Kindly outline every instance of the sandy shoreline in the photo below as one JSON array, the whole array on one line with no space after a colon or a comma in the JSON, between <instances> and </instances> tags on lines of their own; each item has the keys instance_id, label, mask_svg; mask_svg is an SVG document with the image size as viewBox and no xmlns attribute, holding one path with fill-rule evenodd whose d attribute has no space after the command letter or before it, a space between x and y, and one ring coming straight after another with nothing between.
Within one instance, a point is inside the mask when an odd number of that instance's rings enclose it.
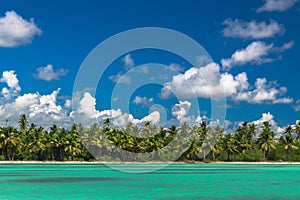
<instances>
[{"instance_id":1,"label":"sandy shoreline","mask_svg":"<svg viewBox=\"0 0 300 200\"><path fill-rule=\"evenodd\" d=\"M190 163L182 162L113 162L93 161L89 162L85 161L0 161L0 165L3 164L98 164L102 165L117 164L201 164L205 165L210 164L230 164L259 165L300 165L300 162L212 162L208 163L200 162L188 162Z\"/></svg>"}]
</instances>

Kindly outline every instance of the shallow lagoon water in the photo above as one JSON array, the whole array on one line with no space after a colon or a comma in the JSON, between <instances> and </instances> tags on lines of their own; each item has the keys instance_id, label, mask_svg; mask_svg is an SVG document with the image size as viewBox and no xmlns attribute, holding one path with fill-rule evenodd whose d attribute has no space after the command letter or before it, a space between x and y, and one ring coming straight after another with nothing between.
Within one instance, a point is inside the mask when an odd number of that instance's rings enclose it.
<instances>
[{"instance_id":1,"label":"shallow lagoon water","mask_svg":"<svg viewBox=\"0 0 300 200\"><path fill-rule=\"evenodd\" d=\"M157 170L153 170L163 166L155 164L130 164L116 165L112 168L108 166L99 164L0 164L0 199L300 199L300 165L253 165L231 164L172 164ZM148 171L147 173L128 173L123 171L141 172Z\"/></svg>"}]
</instances>

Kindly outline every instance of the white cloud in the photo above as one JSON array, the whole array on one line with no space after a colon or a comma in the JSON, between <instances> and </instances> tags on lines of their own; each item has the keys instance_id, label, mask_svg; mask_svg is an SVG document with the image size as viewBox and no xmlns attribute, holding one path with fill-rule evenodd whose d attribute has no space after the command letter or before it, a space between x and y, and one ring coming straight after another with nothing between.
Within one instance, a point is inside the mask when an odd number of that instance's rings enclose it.
<instances>
[{"instance_id":1,"label":"white cloud","mask_svg":"<svg viewBox=\"0 0 300 200\"><path fill-rule=\"evenodd\" d=\"M3 82L7 84L9 88L18 90L22 90L21 89L19 85L19 81L16 74L15 75L15 71L11 70L9 71L4 71L2 74L2 79L1 77L0 82Z\"/></svg>"},{"instance_id":2,"label":"white cloud","mask_svg":"<svg viewBox=\"0 0 300 200\"><path fill-rule=\"evenodd\" d=\"M119 74L110 76L108 78L113 82L117 83L128 84L128 86L131 82L131 80L129 76L124 75L120 73Z\"/></svg>"},{"instance_id":3,"label":"white cloud","mask_svg":"<svg viewBox=\"0 0 300 200\"><path fill-rule=\"evenodd\" d=\"M284 32L284 26L279 24L275 21L271 20L268 25L266 22L257 22L254 20L247 22L237 19L233 20L229 18L230 19L226 19L223 23L223 25L227 26L222 30L224 36L229 37L235 38L250 39L261 39L273 37L276 35L285 33Z\"/></svg>"},{"instance_id":4,"label":"white cloud","mask_svg":"<svg viewBox=\"0 0 300 200\"><path fill-rule=\"evenodd\" d=\"M253 121L248 122L251 123L253 123L257 125L258 129L256 133L257 133L257 137L261 130L262 129L260 129L263 124L263 122L268 122L271 124L271 128L273 132L277 135L275 135L276 139L278 137L284 132L285 128L278 125L278 124L275 120L273 115L269 112L265 112L267 113L262 113L260 118ZM225 129L225 132L230 133L234 133L238 127L239 126L240 126L243 121L234 121L234 122L227 120L225 120L223 128Z\"/></svg>"},{"instance_id":5,"label":"white cloud","mask_svg":"<svg viewBox=\"0 0 300 200\"><path fill-rule=\"evenodd\" d=\"M173 118L169 119L165 124L166 124L165 127L171 126L172 125L179 126L183 123L187 123L188 125L192 126L201 122L204 121L209 122L207 123L212 124L216 122L210 121L204 114L203 116L197 115L193 115L189 114L190 110L192 105L191 102L184 100L186 101L178 101L180 102L172 106L172 112Z\"/></svg>"},{"instance_id":6,"label":"white cloud","mask_svg":"<svg viewBox=\"0 0 300 200\"><path fill-rule=\"evenodd\" d=\"M175 117L180 121L185 117L188 115L191 105L192 104L188 101L180 101L179 104L175 104L172 108L172 115Z\"/></svg>"},{"instance_id":7,"label":"white cloud","mask_svg":"<svg viewBox=\"0 0 300 200\"><path fill-rule=\"evenodd\" d=\"M65 102L64 107L67 108L71 108L72 104L72 101L70 99L66 99Z\"/></svg>"},{"instance_id":8,"label":"white cloud","mask_svg":"<svg viewBox=\"0 0 300 200\"><path fill-rule=\"evenodd\" d=\"M50 64L49 64L45 67L39 67L37 70L37 74L33 75L39 79L47 81L56 80L60 80L58 79L62 76L65 76L68 72L68 70L66 69L61 68L55 71L53 68L54 67Z\"/></svg>"},{"instance_id":9,"label":"white cloud","mask_svg":"<svg viewBox=\"0 0 300 200\"><path fill-rule=\"evenodd\" d=\"M284 51L291 48L294 44L294 42L292 41L284 44L283 46L279 47L274 47L274 43L268 44L264 43L266 42L256 41L258 42L253 42L244 49L237 50L231 57L231 58L221 60L222 68L224 70L228 70L235 66L239 65L244 65L248 63L255 64L260 64L270 62L271 62L277 59L269 57L268 56L268 55Z\"/></svg>"},{"instance_id":10,"label":"white cloud","mask_svg":"<svg viewBox=\"0 0 300 200\"><path fill-rule=\"evenodd\" d=\"M90 125L94 122L98 122L102 123L108 118L109 118L113 125L117 127L122 127L126 126L129 122L131 122L138 125L149 121L150 122L154 124L158 124L160 121L160 113L157 111L152 112L148 115L141 119L135 119L132 114L127 113L123 113L120 109L116 109L104 110L100 111L96 109L96 100L89 92L85 92L82 98L80 98L77 110L71 111L73 112L69 115L75 120L76 123L81 123L84 125Z\"/></svg>"},{"instance_id":11,"label":"white cloud","mask_svg":"<svg viewBox=\"0 0 300 200\"><path fill-rule=\"evenodd\" d=\"M206 55L201 55L203 56L198 56L196 57L196 61L198 66L204 66L212 62L212 59Z\"/></svg>"},{"instance_id":12,"label":"white cloud","mask_svg":"<svg viewBox=\"0 0 300 200\"><path fill-rule=\"evenodd\" d=\"M269 112L267 113L263 113L260 119L254 121L251 123L255 123L259 128L263 123L264 122L269 122L272 126L272 130L277 134L282 134L284 131L284 127L282 127L278 126L277 122L274 120L274 116Z\"/></svg>"},{"instance_id":13,"label":"white cloud","mask_svg":"<svg viewBox=\"0 0 300 200\"><path fill-rule=\"evenodd\" d=\"M15 75L15 71L11 70L9 71L5 71L2 73L2 77L0 78L0 82L5 83L7 84L8 88L7 87L3 87L1 91L1 95L3 95L5 99L10 99L13 97L17 96L21 90L21 88L19 85L19 81L16 74Z\"/></svg>"},{"instance_id":14,"label":"white cloud","mask_svg":"<svg viewBox=\"0 0 300 200\"><path fill-rule=\"evenodd\" d=\"M126 70L128 70L135 66L134 61L131 57L131 56L132 55L128 54L121 60L124 62L124 66Z\"/></svg>"},{"instance_id":15,"label":"white cloud","mask_svg":"<svg viewBox=\"0 0 300 200\"><path fill-rule=\"evenodd\" d=\"M172 113L174 117L168 121L162 121L160 112L157 110L152 111L146 116L141 119L134 118L132 114L127 113L123 113L120 109L110 109L101 111L96 109L96 100L89 92L85 92L82 97L79 101L79 106L77 110L75 110L70 114L71 118L75 119L75 123L80 123L85 126L89 126L93 123L103 123L108 117L111 123L116 127L123 128L130 122L138 126L142 125L146 122L150 122L153 124L158 125L162 122L165 126L172 125L178 125L183 122L186 122L191 125L201 122L202 120L207 118L205 116L199 117L201 116L190 116L189 112L191 105L191 103L187 101L182 101L179 103L174 105L172 109Z\"/></svg>"},{"instance_id":16,"label":"white cloud","mask_svg":"<svg viewBox=\"0 0 300 200\"><path fill-rule=\"evenodd\" d=\"M141 124L147 122L151 122L153 124L158 124L160 121L160 113L157 111L153 111L153 112L146 116L140 120L136 120L132 122L135 122L137 124Z\"/></svg>"},{"instance_id":17,"label":"white cloud","mask_svg":"<svg viewBox=\"0 0 300 200\"><path fill-rule=\"evenodd\" d=\"M57 104L57 96L60 90L60 88L47 95L41 95L38 93L29 93L21 95L16 98L9 101L4 104L0 105L0 119L4 120L7 119L9 120L9 124L12 125L17 126L18 119L20 114L24 114L29 117L30 123L35 123L41 126L46 126L48 127L55 123L59 126L69 127L71 124L71 119L67 116L66 111L64 108Z\"/></svg>"},{"instance_id":18,"label":"white cloud","mask_svg":"<svg viewBox=\"0 0 300 200\"><path fill-rule=\"evenodd\" d=\"M142 105L146 107L150 107L154 102L154 99L153 98L149 98L149 99L146 97L136 96L134 100L133 101L134 104L138 105Z\"/></svg>"},{"instance_id":19,"label":"white cloud","mask_svg":"<svg viewBox=\"0 0 300 200\"><path fill-rule=\"evenodd\" d=\"M289 9L295 5L298 1L299 0L262 0L265 2L263 6L257 9L257 12L269 12L276 11L280 12L285 11Z\"/></svg>"},{"instance_id":20,"label":"white cloud","mask_svg":"<svg viewBox=\"0 0 300 200\"><path fill-rule=\"evenodd\" d=\"M81 98L79 109L78 107L78 112L81 113L85 114L88 118L96 118L98 113L95 107L96 105L96 100L89 92L85 92L82 99Z\"/></svg>"},{"instance_id":21,"label":"white cloud","mask_svg":"<svg viewBox=\"0 0 300 200\"><path fill-rule=\"evenodd\" d=\"M244 72L234 76L226 72L224 73L220 73L220 66L214 63L211 63L204 67L196 68L191 68L183 74L173 76L172 81L165 83L161 91L160 96L163 98L170 98L173 92L176 97L185 98L206 98L216 100L226 97L236 102L243 101L254 104L259 104L266 103L277 104L281 103L288 104L292 103L293 99L284 96L287 92L286 87L281 87L274 81L269 82L264 78L258 78L253 86L249 85L247 74Z\"/></svg>"},{"instance_id":22,"label":"white cloud","mask_svg":"<svg viewBox=\"0 0 300 200\"><path fill-rule=\"evenodd\" d=\"M67 99L63 108L57 101L58 95L61 89L58 89L49 94L42 95L38 93L28 93L9 99L5 99L0 105L0 120L9 119L9 125L13 125L17 126L19 115L23 113L29 117L29 121L47 127L55 123L59 126L70 127L73 122L79 123L80 122L84 125L91 125L90 121L103 123L108 117L115 126L122 127L131 122L135 124L140 125L148 121L154 124L159 124L162 119L159 111L155 110L150 113L142 119L137 119L128 113L124 113L119 109L102 110L102 111L96 109L96 100L90 92L81 93L78 97L74 98L75 102L74 110L68 115L68 109L71 105L71 101ZM211 85L207 87L215 89L222 86L223 90L232 95L229 97L237 101L248 101L251 103L262 103L266 102L273 103L289 103L293 100L286 97L282 97L287 91L285 87L280 87L274 82L267 82L266 79L257 79L254 87L251 87L248 81L246 72L239 74L235 77L227 73L219 74L219 66L216 64L210 64L200 69L193 69L182 75L189 79L195 79L193 83L201 83L199 72L207 78L206 83ZM192 104L188 101L181 101L172 107L172 115L175 117L165 123L168 124L174 123L177 125L182 122L186 122L190 124L194 124L200 122L207 117L203 116L190 116L189 113ZM21 90L17 77L13 71L7 71L3 77L2 81L8 84L8 89L17 88ZM145 104L149 105L155 102L152 98L149 99L139 96L134 99L134 103L139 104ZM239 95L244 96L245 99L237 99ZM90 119L95 119L94 121Z\"/></svg>"},{"instance_id":23,"label":"white cloud","mask_svg":"<svg viewBox=\"0 0 300 200\"><path fill-rule=\"evenodd\" d=\"M275 47L274 50L276 52L282 52L286 50L291 49L294 45L294 41L290 41L290 42L284 44L280 47Z\"/></svg>"},{"instance_id":24,"label":"white cloud","mask_svg":"<svg viewBox=\"0 0 300 200\"><path fill-rule=\"evenodd\" d=\"M39 95L38 103L36 104L30 105L29 109L30 111L29 117L39 117L45 115L50 115L52 119L56 120L54 121L60 120L62 116L65 117L64 115L63 108L59 105L57 103L57 96L59 92L61 89L60 88L47 95Z\"/></svg>"},{"instance_id":25,"label":"white cloud","mask_svg":"<svg viewBox=\"0 0 300 200\"><path fill-rule=\"evenodd\" d=\"M238 50L231 56L231 58L221 60L222 66L224 70L232 68L234 66L239 65L243 65L250 62L251 63L259 64L267 62L271 62L269 61L271 60L265 57L267 56L269 51L273 48L273 44L267 45L266 43L262 42L252 42L251 44L244 49Z\"/></svg>"},{"instance_id":26,"label":"white cloud","mask_svg":"<svg viewBox=\"0 0 300 200\"><path fill-rule=\"evenodd\" d=\"M294 104L294 109L297 113L298 112L300 111L300 100L297 100L295 106Z\"/></svg>"},{"instance_id":27,"label":"white cloud","mask_svg":"<svg viewBox=\"0 0 300 200\"><path fill-rule=\"evenodd\" d=\"M68 115L68 110L71 106L71 100L67 99L65 102L64 107L57 102L57 98L60 88L49 94L42 95L38 93L28 93L21 95L14 96L9 99L3 99L3 94L0 95L1 104L0 105L0 121L9 120L9 125L18 126L18 119L20 114L24 114L29 117L29 122L38 124L40 126L50 127L53 123L63 127L70 127L74 122L78 123L82 122L83 125L91 125L91 122L102 122L109 117L114 125L121 127L127 125L127 123L131 122L138 125L149 121L154 124L158 124L160 121L160 113L157 111L153 111L148 115L141 119L136 119L130 114L126 113L122 113L120 109L113 109L100 111L96 109L96 99L92 96L90 92L86 92L80 95L80 93L74 97L73 101L75 109ZM21 90L16 74L12 71L5 71L1 80L7 84L9 88L2 89L2 91L8 90L7 93L12 89L17 90L15 89ZM148 99L149 104L154 99ZM95 119L97 120L90 120Z\"/></svg>"},{"instance_id":28,"label":"white cloud","mask_svg":"<svg viewBox=\"0 0 300 200\"><path fill-rule=\"evenodd\" d=\"M175 63L171 63L168 67L169 69L179 72L184 70L180 65Z\"/></svg>"},{"instance_id":29,"label":"white cloud","mask_svg":"<svg viewBox=\"0 0 300 200\"><path fill-rule=\"evenodd\" d=\"M177 97L190 98L197 97L202 98L206 98L219 99L225 97L225 94L229 96L236 93L239 86L246 83L242 83L241 74L235 77L228 73L220 74L220 69L219 65L215 63L211 63L204 67L197 68L193 67L184 72L184 74L180 74L172 77L172 81L165 83L161 91L160 96L163 98L169 98L173 92Z\"/></svg>"},{"instance_id":30,"label":"white cloud","mask_svg":"<svg viewBox=\"0 0 300 200\"><path fill-rule=\"evenodd\" d=\"M14 11L6 11L5 16L0 18L0 47L14 47L31 43L32 40L35 35L39 35L41 34L41 30L35 24L33 19L28 20L30 21L25 20Z\"/></svg>"},{"instance_id":31,"label":"white cloud","mask_svg":"<svg viewBox=\"0 0 300 200\"><path fill-rule=\"evenodd\" d=\"M287 97L283 97L283 98L276 99L271 102L274 104L290 104L294 102L295 101L291 98Z\"/></svg>"},{"instance_id":32,"label":"white cloud","mask_svg":"<svg viewBox=\"0 0 300 200\"><path fill-rule=\"evenodd\" d=\"M255 123L257 125L261 125L262 123L267 121L273 124L272 122L274 122L273 118L275 117L269 112L267 113L263 113L261 118L257 120L256 120L252 122Z\"/></svg>"},{"instance_id":33,"label":"white cloud","mask_svg":"<svg viewBox=\"0 0 300 200\"><path fill-rule=\"evenodd\" d=\"M249 103L258 104L264 103L279 104L279 103L284 104L289 104L293 102L293 99L286 97L281 97L286 94L287 90L285 87L281 87L275 82L269 82L264 78L257 78L255 84L255 85L252 89L250 88L246 88L242 90L240 90L237 94L232 97L233 100L238 101L245 101Z\"/></svg>"},{"instance_id":34,"label":"white cloud","mask_svg":"<svg viewBox=\"0 0 300 200\"><path fill-rule=\"evenodd\" d=\"M2 92L0 96L1 103L0 106L0 121L8 119L9 121L9 125L17 126L18 120L20 114L24 114L29 117L30 123L35 123L41 126L50 126L55 123L59 126L69 127L71 124L71 119L67 115L67 111L61 106L57 103L57 97L59 93L60 88L54 91L50 94L42 95L38 93L27 93L20 95L21 89L19 85L19 81L15 72L11 70L3 72L3 76L0 80L7 84L8 88L6 87L2 88Z\"/></svg>"}]
</instances>

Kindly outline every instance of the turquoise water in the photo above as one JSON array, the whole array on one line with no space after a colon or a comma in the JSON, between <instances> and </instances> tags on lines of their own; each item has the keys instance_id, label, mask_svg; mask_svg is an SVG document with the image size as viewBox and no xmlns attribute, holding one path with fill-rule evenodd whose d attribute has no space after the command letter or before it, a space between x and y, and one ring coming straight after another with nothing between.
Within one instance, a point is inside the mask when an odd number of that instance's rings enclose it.
<instances>
[{"instance_id":1,"label":"turquoise water","mask_svg":"<svg viewBox=\"0 0 300 200\"><path fill-rule=\"evenodd\" d=\"M300 165L221 165L207 164L203 165L189 164L185 165L181 164L171 165L156 171L145 173L127 173L119 171L104 165L90 164L86 165L78 164L0 164L0 199L163 199L275 199L300 199ZM155 168L160 165L145 165L137 164L135 165L117 165L125 169L129 169L133 171L141 171Z\"/></svg>"}]
</instances>

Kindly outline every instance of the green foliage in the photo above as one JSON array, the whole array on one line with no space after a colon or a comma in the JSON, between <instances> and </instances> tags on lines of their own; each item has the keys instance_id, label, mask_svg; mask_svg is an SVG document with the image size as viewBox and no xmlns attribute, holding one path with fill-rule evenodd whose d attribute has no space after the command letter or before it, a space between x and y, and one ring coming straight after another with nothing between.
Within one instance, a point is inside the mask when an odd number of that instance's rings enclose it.
<instances>
[{"instance_id":1,"label":"green foliage","mask_svg":"<svg viewBox=\"0 0 300 200\"><path fill-rule=\"evenodd\" d=\"M122 129L116 129L108 118L101 127L99 124L94 124L89 127L84 127L79 124L74 124L70 130L53 125L48 130L43 127L39 127L35 124L29 124L26 116L22 114L19 119L19 129L10 126L0 127L0 160L24 160L57 161L91 161L96 160L112 162L131 161L171 161L173 160L187 162L204 161L202 162L225 161L239 161L256 162L265 160L274 161L300 161L299 143L300 137L300 121L297 121L295 126L287 126L284 133L280 137L276 137L269 122L264 122L261 127L245 122L241 123L234 133L224 133L224 130L218 126L210 126L205 121L190 127L185 123L177 127L174 125L168 128L158 127L147 122L141 128L131 123Z\"/></svg>"}]
</instances>

